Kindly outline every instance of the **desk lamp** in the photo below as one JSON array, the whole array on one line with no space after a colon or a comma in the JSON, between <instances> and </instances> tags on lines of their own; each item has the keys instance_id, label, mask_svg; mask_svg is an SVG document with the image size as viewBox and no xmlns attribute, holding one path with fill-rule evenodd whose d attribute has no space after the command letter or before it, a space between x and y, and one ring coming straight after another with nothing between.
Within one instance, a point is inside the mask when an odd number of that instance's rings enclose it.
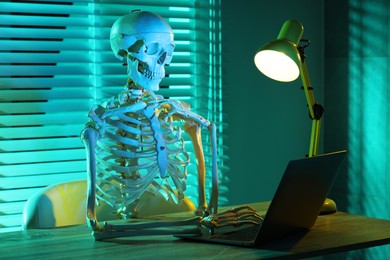
<instances>
[{"instance_id":1,"label":"desk lamp","mask_svg":"<svg viewBox=\"0 0 390 260\"><path fill-rule=\"evenodd\" d=\"M309 41L301 39L303 32L303 26L298 20L287 20L283 25L276 40L266 44L259 49L255 55L254 60L256 67L266 76L274 80L282 82L290 82L296 80L300 74L303 85L310 117L312 121L312 126L308 158L317 155L318 151L321 118L324 110L322 106L315 101L305 61L304 49L309 45ZM337 208L333 200L327 199L321 212L326 213L334 212Z\"/></svg>"}]
</instances>

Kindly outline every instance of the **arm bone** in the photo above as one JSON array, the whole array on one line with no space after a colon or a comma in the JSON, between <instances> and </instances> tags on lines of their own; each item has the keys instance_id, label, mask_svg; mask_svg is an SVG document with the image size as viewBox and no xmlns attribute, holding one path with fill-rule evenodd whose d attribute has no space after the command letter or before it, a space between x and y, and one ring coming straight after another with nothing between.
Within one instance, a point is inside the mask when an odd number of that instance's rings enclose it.
<instances>
[{"instance_id":1,"label":"arm bone","mask_svg":"<svg viewBox=\"0 0 390 260\"><path fill-rule=\"evenodd\" d=\"M201 137L201 129L198 124L190 121L187 121L184 127L185 130L191 138L195 154L197 159L198 181L198 207L195 214L199 216L203 215L207 207L206 203L205 186L205 162L202 144Z\"/></svg>"},{"instance_id":2,"label":"arm bone","mask_svg":"<svg viewBox=\"0 0 390 260\"><path fill-rule=\"evenodd\" d=\"M81 140L83 141L86 151L87 173L87 203L86 208L87 206L87 212L86 216L88 225L92 230L100 230L100 228L96 216L96 208L95 204L96 198L96 162L95 149L97 141L99 135L95 129L91 127L87 127L82 131L81 136Z\"/></svg>"},{"instance_id":3,"label":"arm bone","mask_svg":"<svg viewBox=\"0 0 390 260\"><path fill-rule=\"evenodd\" d=\"M210 135L211 139L212 157L212 190L209 204L207 210L209 213L210 211L212 215L213 214L217 213L218 209L218 178L217 149L217 141L216 130L216 126L215 124L211 124L208 128Z\"/></svg>"}]
</instances>

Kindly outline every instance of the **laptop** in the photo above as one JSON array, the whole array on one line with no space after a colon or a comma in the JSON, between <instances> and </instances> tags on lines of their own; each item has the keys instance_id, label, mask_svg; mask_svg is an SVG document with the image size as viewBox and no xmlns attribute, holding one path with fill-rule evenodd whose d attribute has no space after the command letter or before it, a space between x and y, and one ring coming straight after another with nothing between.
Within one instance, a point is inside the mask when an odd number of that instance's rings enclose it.
<instances>
[{"instance_id":1,"label":"laptop","mask_svg":"<svg viewBox=\"0 0 390 260\"><path fill-rule=\"evenodd\" d=\"M263 220L259 225L253 225L247 228L221 234L209 234L205 233L193 235L194 234L178 235L177 237L205 242L228 244L240 246L254 247L258 247L265 244L283 239L293 235L303 234L312 228L320 212L321 208L340 169L347 152L346 150L290 161L286 167L285 171Z\"/></svg>"}]
</instances>

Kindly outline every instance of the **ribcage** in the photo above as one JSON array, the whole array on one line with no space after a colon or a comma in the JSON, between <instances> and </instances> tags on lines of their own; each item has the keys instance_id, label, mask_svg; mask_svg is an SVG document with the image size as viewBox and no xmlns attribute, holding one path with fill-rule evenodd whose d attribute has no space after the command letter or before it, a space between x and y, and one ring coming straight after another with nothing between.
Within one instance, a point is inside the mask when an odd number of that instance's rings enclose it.
<instances>
[{"instance_id":1,"label":"ribcage","mask_svg":"<svg viewBox=\"0 0 390 260\"><path fill-rule=\"evenodd\" d=\"M97 167L97 198L112 206L118 212L125 215L131 214L129 210L135 201L147 190L154 192L157 190L167 198L171 197L178 201L182 198L186 185L187 166L189 162L189 156L185 149L180 127L176 126L171 117L166 120L155 111L160 111L158 107L148 107L153 112L153 116L148 116L143 112L119 114L111 117L105 118L102 129L102 135L98 141L96 149Z\"/></svg>"}]
</instances>

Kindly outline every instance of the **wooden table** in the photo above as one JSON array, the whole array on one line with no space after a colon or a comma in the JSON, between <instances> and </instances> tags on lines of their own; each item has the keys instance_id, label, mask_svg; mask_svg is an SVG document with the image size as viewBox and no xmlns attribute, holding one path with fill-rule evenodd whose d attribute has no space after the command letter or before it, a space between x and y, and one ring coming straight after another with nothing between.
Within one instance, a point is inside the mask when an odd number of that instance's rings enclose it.
<instances>
[{"instance_id":1,"label":"wooden table","mask_svg":"<svg viewBox=\"0 0 390 260\"><path fill-rule=\"evenodd\" d=\"M298 258L322 255L369 247L390 244L390 221L339 212L331 215L320 216L312 230L303 237L299 238L290 238L256 249L214 244L197 243L179 239L172 236L150 236L115 239L108 241L95 241L86 225L54 229L20 231L0 234L0 259L27 259L31 258L42 259L52 259L56 258L67 259L173 259L255 259L282 258ZM155 216L152 218L164 220L184 218L190 216L186 212L181 214ZM255 203L250 205L263 214L270 203Z\"/></svg>"}]
</instances>

